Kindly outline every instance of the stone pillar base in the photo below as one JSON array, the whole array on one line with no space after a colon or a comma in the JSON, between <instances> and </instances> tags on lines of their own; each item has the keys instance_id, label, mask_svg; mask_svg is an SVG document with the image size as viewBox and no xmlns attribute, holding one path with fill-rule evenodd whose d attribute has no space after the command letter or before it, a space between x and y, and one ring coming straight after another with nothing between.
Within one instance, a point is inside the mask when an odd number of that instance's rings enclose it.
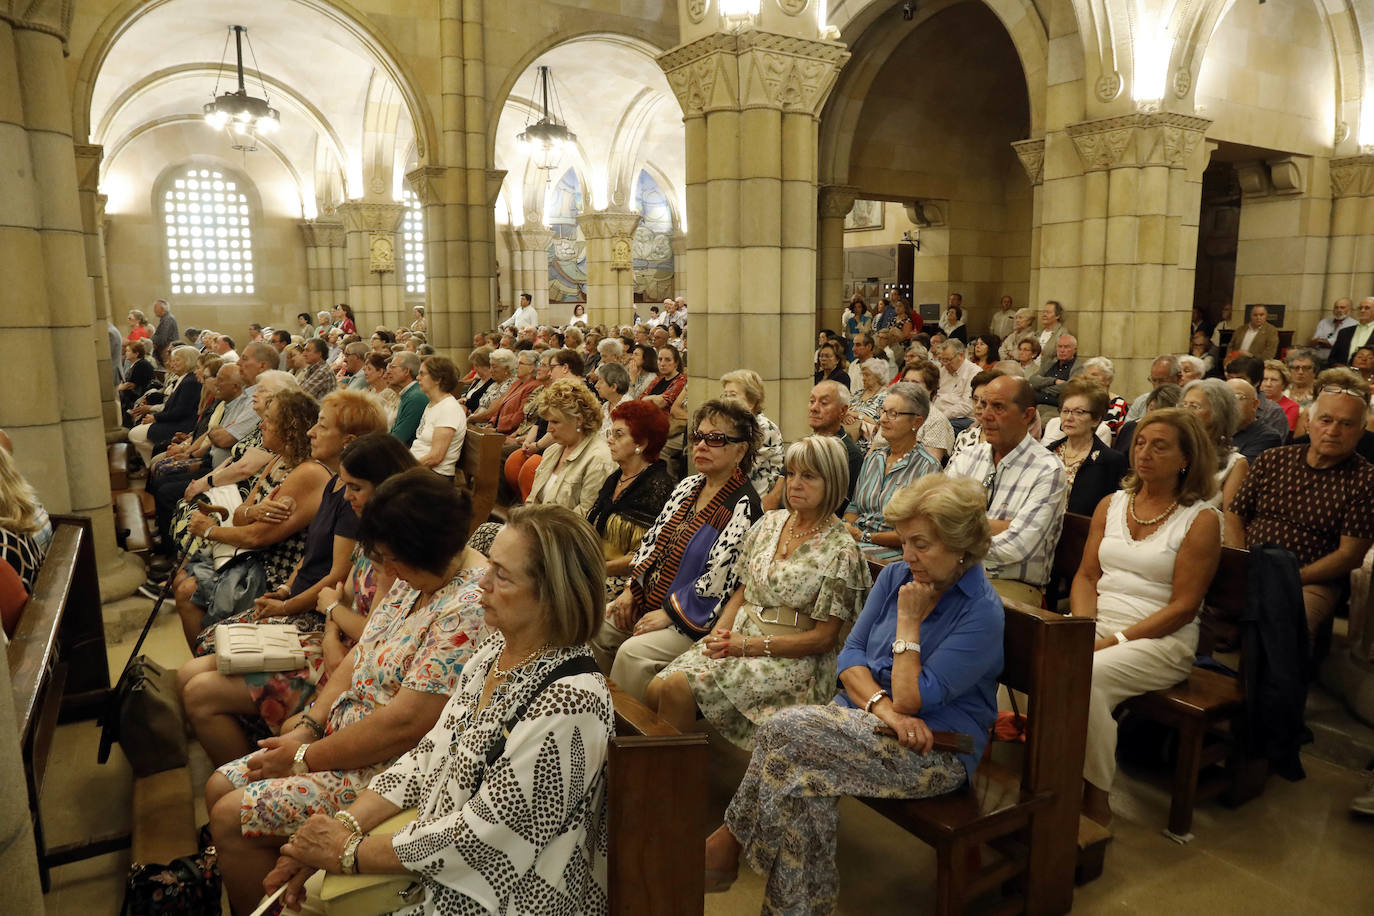
<instances>
[{"instance_id":1,"label":"stone pillar base","mask_svg":"<svg viewBox=\"0 0 1374 916\"><path fill-rule=\"evenodd\" d=\"M146 566L140 558L123 550L115 549L110 555L99 562L98 567L102 604L118 600L133 594L146 578Z\"/></svg>"}]
</instances>

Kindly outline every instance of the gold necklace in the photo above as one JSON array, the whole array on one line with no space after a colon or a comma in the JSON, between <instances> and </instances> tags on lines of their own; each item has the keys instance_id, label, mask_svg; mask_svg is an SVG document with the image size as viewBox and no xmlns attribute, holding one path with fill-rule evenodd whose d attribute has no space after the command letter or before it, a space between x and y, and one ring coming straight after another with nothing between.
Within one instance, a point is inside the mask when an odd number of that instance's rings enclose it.
<instances>
[{"instance_id":1,"label":"gold necklace","mask_svg":"<svg viewBox=\"0 0 1374 916\"><path fill-rule=\"evenodd\" d=\"M522 659L506 668L502 669L499 663L500 657L499 653L492 665L491 673L499 678L504 678L517 669L527 664L545 652L550 647L545 643L527 655Z\"/></svg>"},{"instance_id":2,"label":"gold necklace","mask_svg":"<svg viewBox=\"0 0 1374 916\"><path fill-rule=\"evenodd\" d=\"M1178 504L1177 498L1159 515L1154 518L1148 520L1139 518L1136 514L1134 506L1136 494L1133 491L1128 498L1128 512L1131 519L1138 525L1145 527L1152 526L1166 519L1174 510Z\"/></svg>"}]
</instances>

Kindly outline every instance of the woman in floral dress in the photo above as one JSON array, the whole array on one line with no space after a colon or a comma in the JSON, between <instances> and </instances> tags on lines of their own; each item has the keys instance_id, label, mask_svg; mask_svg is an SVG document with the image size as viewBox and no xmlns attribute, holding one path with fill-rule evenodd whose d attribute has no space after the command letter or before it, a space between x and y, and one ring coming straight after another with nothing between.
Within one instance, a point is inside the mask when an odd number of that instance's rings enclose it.
<instances>
[{"instance_id":1,"label":"woman in floral dress","mask_svg":"<svg viewBox=\"0 0 1374 916\"><path fill-rule=\"evenodd\" d=\"M837 438L812 435L788 448L783 508L766 514L744 536L742 583L725 608L715 629L662 671L649 685L647 703L683 732L692 729L698 708L723 737L751 751L755 727L784 707L827 702L836 684L836 654L842 625L858 616L872 581L866 561L835 512L848 490L847 454Z\"/></svg>"},{"instance_id":2,"label":"woman in floral dress","mask_svg":"<svg viewBox=\"0 0 1374 916\"><path fill-rule=\"evenodd\" d=\"M312 813L332 814L353 801L369 780L414 746L436 722L470 655L481 618L479 579L485 571L485 560L465 548L472 510L470 497L427 469L414 468L379 486L363 513L357 538L381 566L391 569L397 580L384 600L374 604L361 639L307 709L284 725L281 736L259 742L260 750L220 767L207 783L206 802L226 888L234 912L250 912L261 895L263 878L275 863L278 848Z\"/></svg>"}]
</instances>

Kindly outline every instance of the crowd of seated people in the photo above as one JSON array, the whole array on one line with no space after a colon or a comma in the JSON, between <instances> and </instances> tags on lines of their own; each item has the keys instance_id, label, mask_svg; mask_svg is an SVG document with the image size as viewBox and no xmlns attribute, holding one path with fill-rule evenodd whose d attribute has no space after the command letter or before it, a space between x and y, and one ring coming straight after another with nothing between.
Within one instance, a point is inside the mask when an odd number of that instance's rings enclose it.
<instances>
[{"instance_id":1,"label":"crowd of seated people","mask_svg":"<svg viewBox=\"0 0 1374 916\"><path fill-rule=\"evenodd\" d=\"M996 708L1003 599L1042 604L1066 512L1090 517L1089 540L1065 610L1097 619L1083 792L1085 814L1109 822L1118 703L1185 678L1197 647L1198 611L1223 543L1286 545L1302 563L1307 616L1314 633L1343 599L1343 580L1374 543L1374 471L1356 452L1367 426L1370 384L1358 368L1327 370L1307 347L1266 362L1244 352L1162 355L1150 365L1151 391L1128 404L1110 358L1080 354L1061 305L998 312L1002 333L970 337L961 301L952 301L929 336L906 302L853 303L839 334L820 339L804 438L787 446L779 425L804 418L766 416L764 379L742 366L688 407L685 307L630 327L509 325L475 334L467 366L431 352L421 311L411 326L358 337L350 309L299 318L295 334L263 328L239 352L222 333L205 336L212 358L189 346L172 349L164 379L152 379L140 336L125 351L145 363L126 392L150 471L163 553L190 555L169 585L195 658L177 676L189 725L218 769L205 792L233 911L248 912L267 889L289 882L292 902L319 891L306 877L343 868L408 876L427 890L426 913L445 900L515 911L560 875L559 892L604 906L604 824L577 805L602 805L611 706L593 665L683 731L705 722L754 757L721 826L706 842L708 888L728 887L741 861L766 874L768 907L823 912L836 895L835 800L844 794L912 798L952 791L974 775ZM227 622L294 624L307 658L298 671L223 676L214 664L215 626ZM473 518L459 463L468 429L504 437L503 523ZM527 825L506 786L571 776L569 757L535 760L541 741L582 754L559 834ZM537 698L545 675L580 659L547 716L509 733L503 757L475 776L502 716ZM972 734L974 754L932 752L932 729ZM494 843L517 874L494 868L482 844ZM1294 515L1321 503L1322 532ZM802 777L815 790L798 797L786 787Z\"/></svg>"}]
</instances>

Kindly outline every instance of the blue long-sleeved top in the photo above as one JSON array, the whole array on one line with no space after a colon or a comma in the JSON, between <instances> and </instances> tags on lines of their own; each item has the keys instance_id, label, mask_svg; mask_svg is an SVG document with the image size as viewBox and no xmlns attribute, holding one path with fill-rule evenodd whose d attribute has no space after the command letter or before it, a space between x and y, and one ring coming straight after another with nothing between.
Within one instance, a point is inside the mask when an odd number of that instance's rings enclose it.
<instances>
[{"instance_id":1,"label":"blue long-sleeved top","mask_svg":"<svg viewBox=\"0 0 1374 916\"><path fill-rule=\"evenodd\" d=\"M969 568L944 594L930 615L922 622L920 636L922 669L919 678L922 708L918 716L932 729L967 733L975 740L973 753L959 756L971 780L984 750L997 715L997 679L1002 670L1004 613L1001 599L993 589L981 565ZM897 591L912 579L909 566L897 560L887 566L875 582L865 606L837 659L839 672L865 665L882 688L891 693L893 656L892 645L897 633ZM834 702L851 708L856 706L841 685Z\"/></svg>"}]
</instances>

